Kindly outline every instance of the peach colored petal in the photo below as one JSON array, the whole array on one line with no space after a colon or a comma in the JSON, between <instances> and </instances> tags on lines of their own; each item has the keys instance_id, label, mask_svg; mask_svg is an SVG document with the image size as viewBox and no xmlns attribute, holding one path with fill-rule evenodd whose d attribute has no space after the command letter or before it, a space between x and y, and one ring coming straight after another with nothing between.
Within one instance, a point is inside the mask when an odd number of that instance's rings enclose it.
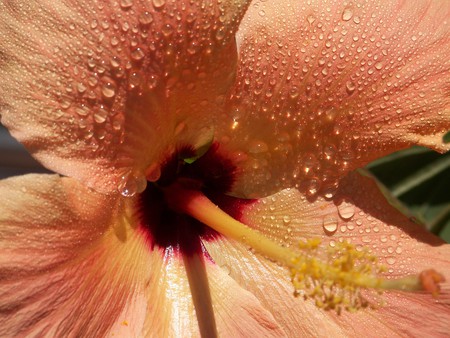
<instances>
[{"instance_id":1,"label":"peach colored petal","mask_svg":"<svg viewBox=\"0 0 450 338\"><path fill-rule=\"evenodd\" d=\"M27 175L0 181L0 194L8 197L0 207L0 336L75 336L98 337L104 336L133 337L149 336L166 337L195 337L199 336L198 325L183 261L172 248L168 248L163 256L159 250L152 251L146 240L136 228L130 207L133 202L129 199L118 204L117 199L96 193L83 186L75 180L54 175ZM223 336L245 336L254 332L266 337L283 335L283 331L270 314L251 293L242 289L218 267L209 260L207 268L218 331Z\"/></svg>"},{"instance_id":2,"label":"peach colored petal","mask_svg":"<svg viewBox=\"0 0 450 338\"><path fill-rule=\"evenodd\" d=\"M448 334L448 324L450 317L450 247L418 225L411 222L388 204L372 180L357 174L349 174L332 200L319 199L312 203L294 189L284 191L261 200L243 210L243 220L275 240L293 247L300 239L322 238L325 246L333 246L338 242L346 240L357 246L367 247L387 268L386 277L404 276L408 274L417 274L424 269L433 268L442 273L447 280L443 285L440 296L435 299L429 294L420 293L386 292L382 295L387 304L375 310L361 310L355 314L345 313L340 315L315 308L313 303L292 296L293 289L287 270L258 256L251 253L242 245L226 241L207 244L209 252L219 265L230 271L230 275L244 288L250 291L267 307L289 336L334 337L363 336L372 337L400 337L411 336L442 337Z\"/></svg>"},{"instance_id":3,"label":"peach colored petal","mask_svg":"<svg viewBox=\"0 0 450 338\"><path fill-rule=\"evenodd\" d=\"M420 144L442 151L450 148L442 142L442 135L450 129L450 60L447 56L450 52L450 2L426 0L408 1L320 1L304 2L294 1L259 1L252 5L244 18L237 36L240 59L237 79L229 102L230 114L222 116L217 131L217 138L228 143L227 147L241 159L244 173L240 178L236 193L243 195L267 195L298 184L303 191L323 191L335 185L338 179L351 170L363 166L369 161L413 144Z\"/></svg>"},{"instance_id":4,"label":"peach colored petal","mask_svg":"<svg viewBox=\"0 0 450 338\"><path fill-rule=\"evenodd\" d=\"M106 206L114 204L114 200L93 193L70 179L62 179L55 175L28 175L0 181L0 189L3 200L0 206L0 302L1 306L0 325L0 336L34 336L101 335L106 332L111 323L124 306L128 292L128 281L124 281L120 284L117 279L108 278L113 269L108 271L101 264L113 258L107 256L105 249L99 242L111 223L111 209Z\"/></svg>"},{"instance_id":5,"label":"peach colored petal","mask_svg":"<svg viewBox=\"0 0 450 338\"><path fill-rule=\"evenodd\" d=\"M97 337L114 335L124 337L155 336L176 336L189 331L194 338L197 326L182 263L168 252L164 258L159 251L151 252L142 236L135 231L129 221L130 217L119 208L116 200L93 192L71 179L47 175L29 175L0 181L1 196L10 196L0 207L0 310L0 336L74 336Z\"/></svg>"},{"instance_id":6,"label":"peach colored petal","mask_svg":"<svg viewBox=\"0 0 450 338\"><path fill-rule=\"evenodd\" d=\"M116 190L118 186L139 184L148 167L152 166L149 175L155 179L158 163L178 146L184 145L199 146L212 139L212 122L215 114L223 111L224 95L234 78L237 57L234 36L241 18L247 6L244 1L217 1L205 6L191 1L76 1L34 1L1 1L0 6L0 75L2 82L0 89L0 104L2 121L16 138L23 143L34 156L50 169L82 180L98 190L108 192Z\"/></svg>"},{"instance_id":7,"label":"peach colored petal","mask_svg":"<svg viewBox=\"0 0 450 338\"><path fill-rule=\"evenodd\" d=\"M226 270L222 269L215 264L207 263L207 272L211 290L215 316L218 328L219 337L247 337L251 336L258 337L285 337L284 329L277 323L270 312L270 308L264 308L256 297L246 290L242 288L228 275Z\"/></svg>"}]
</instances>

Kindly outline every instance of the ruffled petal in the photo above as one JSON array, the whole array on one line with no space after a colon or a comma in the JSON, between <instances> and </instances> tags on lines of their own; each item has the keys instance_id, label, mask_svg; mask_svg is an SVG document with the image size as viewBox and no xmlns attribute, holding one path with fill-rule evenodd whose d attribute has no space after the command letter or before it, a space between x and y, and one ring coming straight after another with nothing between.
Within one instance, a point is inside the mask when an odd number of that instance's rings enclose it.
<instances>
[{"instance_id":1,"label":"ruffled petal","mask_svg":"<svg viewBox=\"0 0 450 338\"><path fill-rule=\"evenodd\" d=\"M130 189L130 185L139 184L146 175L156 180L158 173L158 164L179 146L199 146L211 141L213 118L223 110L224 96L234 78L237 57L234 35L247 6L245 1L222 1L204 5L190 1L86 1L8 1L0 3L0 75L2 82L0 89L0 105L2 121L16 138L24 144L33 155L49 168L59 173L74 177L103 192Z\"/></svg>"},{"instance_id":2,"label":"ruffled petal","mask_svg":"<svg viewBox=\"0 0 450 338\"><path fill-rule=\"evenodd\" d=\"M293 1L260 1L249 8L238 33L239 63L237 80L229 102L230 114L223 115L216 136L242 161L243 173L236 188L236 194L251 196L269 195L288 187L299 186L305 192L319 193L333 186L346 173L390 152L416 144L427 146L440 151L450 149L442 141L442 135L450 129L450 61L447 56L450 51L450 2L425 0L413 1L358 1L354 2L324 1L305 2Z\"/></svg>"},{"instance_id":3,"label":"ruffled petal","mask_svg":"<svg viewBox=\"0 0 450 338\"><path fill-rule=\"evenodd\" d=\"M386 278L416 274L426 269L434 268L445 276L447 281L442 286L441 294L435 299L429 294L386 291L381 297L387 304L375 309L363 309L354 314L345 312L339 315L316 308L313 302L293 297L293 289L287 269L251 253L242 245L224 240L208 243L208 250L220 266L224 267L241 286L251 292L267 307L289 336L340 337L354 336L385 337L423 336L436 337L445 336L450 318L450 247L418 225L411 222L388 204L373 181L357 174L349 174L332 200L320 199L312 203L294 189L284 191L243 207L241 220L275 240L295 248L299 240L311 238L322 238L324 248L332 247L345 240L354 244L357 248L364 247L379 258L379 262L387 267Z\"/></svg>"}]
</instances>

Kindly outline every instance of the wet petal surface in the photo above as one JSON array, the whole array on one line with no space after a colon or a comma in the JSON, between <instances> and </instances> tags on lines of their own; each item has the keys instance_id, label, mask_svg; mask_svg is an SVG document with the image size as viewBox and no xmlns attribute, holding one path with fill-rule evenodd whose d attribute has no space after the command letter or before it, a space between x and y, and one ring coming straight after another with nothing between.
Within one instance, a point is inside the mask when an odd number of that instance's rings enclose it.
<instances>
[{"instance_id":1,"label":"wet petal surface","mask_svg":"<svg viewBox=\"0 0 450 338\"><path fill-rule=\"evenodd\" d=\"M103 1L88 2L78 1L30 1L26 3L7 1L0 4L0 35L2 42L0 53L0 75L3 81L0 89L2 121L16 138L24 144L34 156L50 169L79 179L105 193L118 190L141 190L142 180L146 174L157 176L159 161L179 145L199 146L211 141L214 115L222 111L224 96L234 77L237 58L234 35L246 7L245 3L229 1L202 6L185 1L123 1L110 4Z\"/></svg>"},{"instance_id":2,"label":"wet petal surface","mask_svg":"<svg viewBox=\"0 0 450 338\"><path fill-rule=\"evenodd\" d=\"M349 3L334 1L306 2L291 1L275 2L254 2L246 14L237 36L240 59L237 80L229 102L229 113L222 115L217 131L218 141L229 142L227 146L242 162L243 172L236 193L253 197L270 194L285 188L297 186L305 193L321 194L337 185L340 177L351 170L365 165L369 161L412 144L420 144L442 151L450 148L442 143L442 136L450 127L449 89L450 67L447 55L450 50L449 1L360 1Z\"/></svg>"},{"instance_id":3,"label":"wet petal surface","mask_svg":"<svg viewBox=\"0 0 450 338\"><path fill-rule=\"evenodd\" d=\"M449 318L450 300L449 267L450 247L418 225L409 221L389 205L371 179L351 173L344 181L333 200L321 199L311 204L295 190L286 190L244 208L242 220L271 238L294 249L300 239L321 238L325 249L345 240L355 245L357 249L367 248L387 268L386 277L391 278L418 273L424 269L435 268L446 277L447 282L443 284L441 295L435 299L429 294L386 291L380 298L387 303L376 309L362 309L355 313L343 312L339 317L332 311L324 311L317 308L313 302L294 297L289 274L284 268L248 251L245 246L227 241L205 243L211 255L240 285L253 293L271 311L275 318L287 332L288 336L344 336L367 333L367 327L371 327L374 336L398 336L413 335L419 332L433 336L440 336L445 332ZM372 301L377 305L379 300L376 296ZM425 321L430 325L417 327ZM286 312L286 307L293 311ZM405 312L405 308L412 309Z\"/></svg>"}]
</instances>

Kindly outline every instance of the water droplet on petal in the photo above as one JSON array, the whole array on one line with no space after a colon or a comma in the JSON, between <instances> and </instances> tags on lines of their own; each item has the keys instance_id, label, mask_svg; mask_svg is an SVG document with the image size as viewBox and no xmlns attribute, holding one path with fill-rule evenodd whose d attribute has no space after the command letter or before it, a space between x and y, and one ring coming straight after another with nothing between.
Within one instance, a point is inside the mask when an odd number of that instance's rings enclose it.
<instances>
[{"instance_id":1,"label":"water droplet on petal","mask_svg":"<svg viewBox=\"0 0 450 338\"><path fill-rule=\"evenodd\" d=\"M144 53L141 48L135 48L131 53L131 57L134 61L138 61L142 60L145 54Z\"/></svg>"},{"instance_id":2,"label":"water droplet on petal","mask_svg":"<svg viewBox=\"0 0 450 338\"><path fill-rule=\"evenodd\" d=\"M342 20L345 21L349 21L353 16L353 10L350 8L346 8L342 13Z\"/></svg>"},{"instance_id":3,"label":"water droplet on petal","mask_svg":"<svg viewBox=\"0 0 450 338\"><path fill-rule=\"evenodd\" d=\"M144 175L129 174L127 175L123 175L120 182L118 186L118 190L122 196L127 197L133 197L136 193L140 193L144 191L147 185L147 181Z\"/></svg>"},{"instance_id":4,"label":"water droplet on petal","mask_svg":"<svg viewBox=\"0 0 450 338\"><path fill-rule=\"evenodd\" d=\"M160 8L164 6L166 2L165 0L153 0L153 6L156 8Z\"/></svg>"},{"instance_id":5,"label":"water droplet on petal","mask_svg":"<svg viewBox=\"0 0 450 338\"><path fill-rule=\"evenodd\" d=\"M387 259L386 260L387 264L392 265L396 262L396 259L394 257L390 256L385 258Z\"/></svg>"},{"instance_id":6,"label":"water droplet on petal","mask_svg":"<svg viewBox=\"0 0 450 338\"><path fill-rule=\"evenodd\" d=\"M349 81L346 84L346 90L349 95L353 93L355 91L356 87L356 86L353 82Z\"/></svg>"},{"instance_id":7,"label":"water droplet on petal","mask_svg":"<svg viewBox=\"0 0 450 338\"><path fill-rule=\"evenodd\" d=\"M94 118L95 122L99 123L100 124L105 122L108 115L108 112L103 106L99 108L99 110L94 113Z\"/></svg>"},{"instance_id":8,"label":"water droplet on petal","mask_svg":"<svg viewBox=\"0 0 450 338\"><path fill-rule=\"evenodd\" d=\"M146 11L139 16L139 23L145 26L150 24L152 23L154 19L152 14L150 12Z\"/></svg>"},{"instance_id":9,"label":"water droplet on petal","mask_svg":"<svg viewBox=\"0 0 450 338\"><path fill-rule=\"evenodd\" d=\"M323 220L323 228L327 234L331 234L337 231L338 222L336 218L332 217L325 217Z\"/></svg>"},{"instance_id":10,"label":"water droplet on petal","mask_svg":"<svg viewBox=\"0 0 450 338\"><path fill-rule=\"evenodd\" d=\"M353 204L348 201L343 201L337 206L339 214L342 219L347 220L351 219L354 215L355 212Z\"/></svg>"},{"instance_id":11,"label":"water droplet on petal","mask_svg":"<svg viewBox=\"0 0 450 338\"><path fill-rule=\"evenodd\" d=\"M107 82L103 85L102 89L102 93L105 98L112 98L115 96L116 92L116 87L114 83L114 82L110 81L112 82Z\"/></svg>"},{"instance_id":12,"label":"water droplet on petal","mask_svg":"<svg viewBox=\"0 0 450 338\"><path fill-rule=\"evenodd\" d=\"M133 3L133 1L131 0L121 0L120 3L121 8L124 9L128 9L132 7Z\"/></svg>"}]
</instances>

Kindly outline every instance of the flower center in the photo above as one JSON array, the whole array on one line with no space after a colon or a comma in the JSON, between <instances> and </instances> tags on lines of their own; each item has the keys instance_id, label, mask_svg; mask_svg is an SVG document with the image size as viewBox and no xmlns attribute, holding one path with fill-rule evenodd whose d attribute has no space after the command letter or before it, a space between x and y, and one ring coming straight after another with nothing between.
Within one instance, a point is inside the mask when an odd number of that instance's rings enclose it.
<instances>
[{"instance_id":1,"label":"flower center","mask_svg":"<svg viewBox=\"0 0 450 338\"><path fill-rule=\"evenodd\" d=\"M140 226L148 238L152 249L156 247L162 250L170 248L182 254L191 254L205 252L202 246L201 241L211 241L221 236L219 232L188 215L173 208L165 193L170 187L175 185L201 192L233 217L239 219L242 207L255 201L235 198L226 195L232 188L237 170L232 160L220 153L220 146L217 142L209 146L209 150L200 157L196 158L196 153L192 147L185 147L178 149L175 153L165 160L161 167L161 175L156 182L147 184L146 189L140 194L138 206L140 219Z\"/></svg>"}]
</instances>

